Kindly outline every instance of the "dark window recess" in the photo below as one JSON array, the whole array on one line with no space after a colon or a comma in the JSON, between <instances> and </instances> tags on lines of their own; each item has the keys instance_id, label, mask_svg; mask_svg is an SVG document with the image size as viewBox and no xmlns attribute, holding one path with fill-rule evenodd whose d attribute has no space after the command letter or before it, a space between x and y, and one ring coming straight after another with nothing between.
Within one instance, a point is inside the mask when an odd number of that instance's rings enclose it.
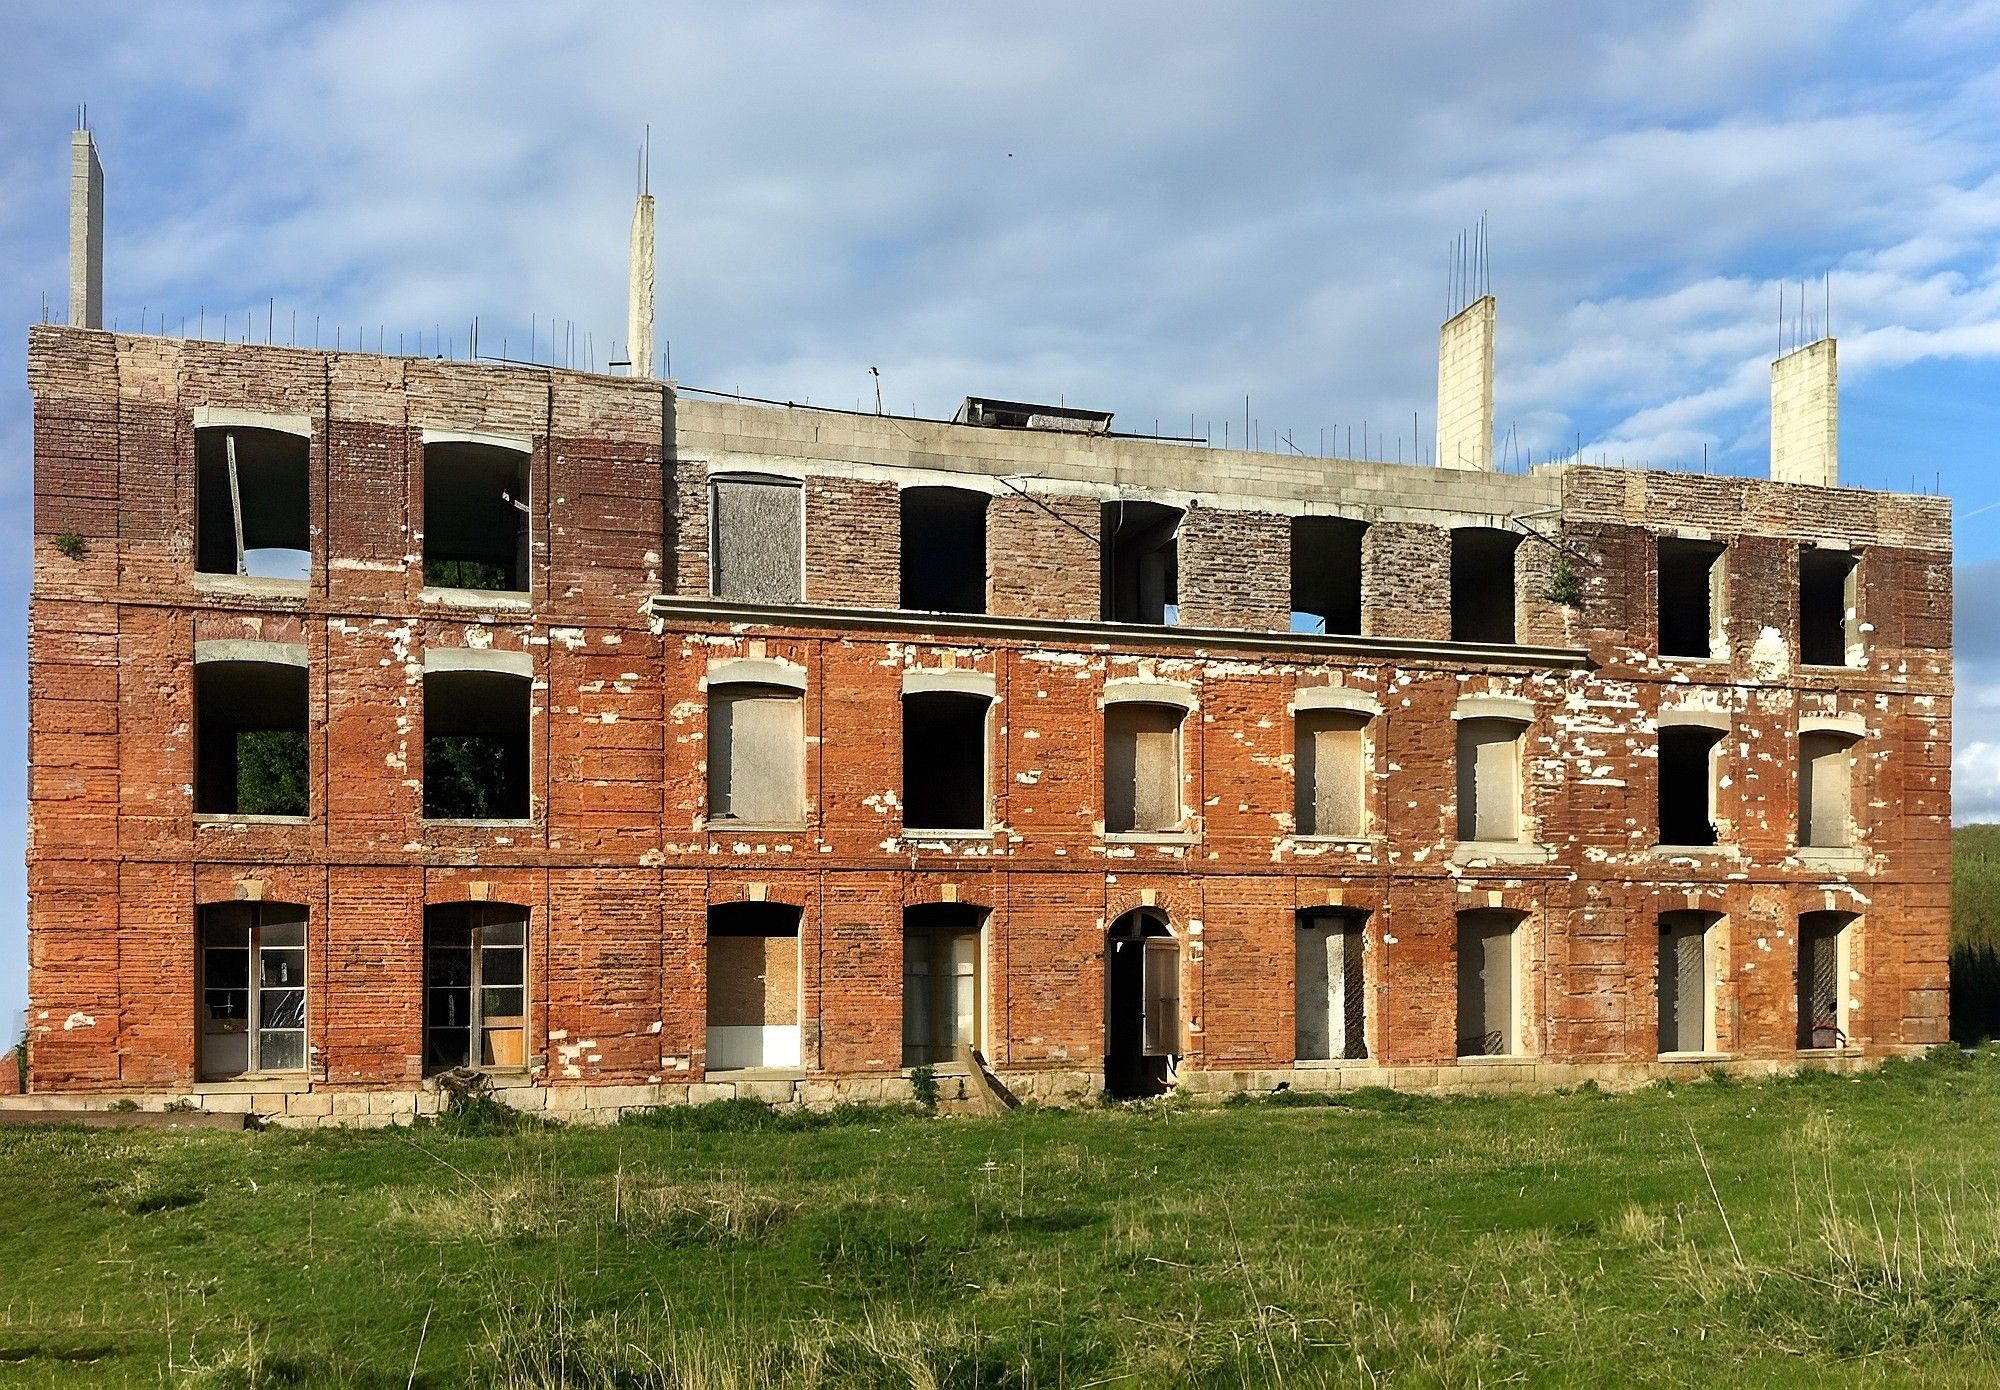
<instances>
[{"instance_id":1,"label":"dark window recess","mask_svg":"<svg viewBox=\"0 0 2000 1390\"><path fill-rule=\"evenodd\" d=\"M1362 549L1365 524L1347 519L1328 517L1294 517L1291 524L1291 590L1292 630L1354 635L1361 633Z\"/></svg>"},{"instance_id":2,"label":"dark window recess","mask_svg":"<svg viewBox=\"0 0 2000 1390\"><path fill-rule=\"evenodd\" d=\"M987 719L989 703L985 696L953 692L924 692L907 695L903 699L903 804L906 829L977 830L987 826Z\"/></svg>"},{"instance_id":3,"label":"dark window recess","mask_svg":"<svg viewBox=\"0 0 2000 1390\"><path fill-rule=\"evenodd\" d=\"M1713 816L1713 802L1716 783L1714 757L1721 735L1720 731L1697 726L1669 726L1661 729L1659 745L1658 831L1660 844L1676 846L1712 846L1718 842Z\"/></svg>"},{"instance_id":4,"label":"dark window recess","mask_svg":"<svg viewBox=\"0 0 2000 1390\"><path fill-rule=\"evenodd\" d=\"M1515 640L1516 553L1521 537L1513 533L1489 528L1461 528L1451 532L1451 637L1453 641L1512 644Z\"/></svg>"},{"instance_id":5,"label":"dark window recess","mask_svg":"<svg viewBox=\"0 0 2000 1390\"><path fill-rule=\"evenodd\" d=\"M498 671L439 671L426 674L424 685L424 817L436 820L516 820L529 818L529 738L530 680Z\"/></svg>"},{"instance_id":6,"label":"dark window recess","mask_svg":"<svg viewBox=\"0 0 2000 1390\"><path fill-rule=\"evenodd\" d=\"M504 447L461 442L427 444L424 451L424 514L423 583L433 587L510 592L527 591L529 533L528 500L528 455Z\"/></svg>"},{"instance_id":7,"label":"dark window recess","mask_svg":"<svg viewBox=\"0 0 2000 1390\"><path fill-rule=\"evenodd\" d=\"M256 428L206 427L196 430L197 482L196 568L203 573L304 580L310 572L309 440L284 432Z\"/></svg>"},{"instance_id":8,"label":"dark window recess","mask_svg":"<svg viewBox=\"0 0 2000 1390\"><path fill-rule=\"evenodd\" d=\"M1856 557L1847 552L1808 548L1800 555L1800 622L1801 662L1808 665L1841 666L1849 664L1849 650L1852 634L1851 611L1855 602Z\"/></svg>"},{"instance_id":9,"label":"dark window recess","mask_svg":"<svg viewBox=\"0 0 2000 1390\"><path fill-rule=\"evenodd\" d=\"M1804 914L1800 919L1797 991L1798 1047L1802 1049L1828 1049L1846 1046L1848 1040L1842 1024L1840 965L1840 936L1850 919L1843 913L1822 911Z\"/></svg>"},{"instance_id":10,"label":"dark window recess","mask_svg":"<svg viewBox=\"0 0 2000 1390\"><path fill-rule=\"evenodd\" d=\"M1659 644L1661 655L1704 658L1719 654L1721 618L1722 544L1663 537L1658 542L1659 608Z\"/></svg>"},{"instance_id":11,"label":"dark window recess","mask_svg":"<svg viewBox=\"0 0 2000 1390\"><path fill-rule=\"evenodd\" d=\"M529 911L526 907L497 903L436 904L425 908L425 1071L430 1072L460 1068L518 1069L526 1066L526 955Z\"/></svg>"},{"instance_id":12,"label":"dark window recess","mask_svg":"<svg viewBox=\"0 0 2000 1390\"><path fill-rule=\"evenodd\" d=\"M910 487L901 492L900 607L906 610L983 614L986 610L987 562L987 495L952 487Z\"/></svg>"},{"instance_id":13,"label":"dark window recess","mask_svg":"<svg viewBox=\"0 0 2000 1390\"><path fill-rule=\"evenodd\" d=\"M796 604L802 601L803 489L796 481L776 477L719 477L712 481L711 587L715 597L764 604Z\"/></svg>"},{"instance_id":14,"label":"dark window recess","mask_svg":"<svg viewBox=\"0 0 2000 1390\"><path fill-rule=\"evenodd\" d=\"M198 663L195 670L197 768L195 810L203 814L305 816L309 809L308 699L307 672L303 667L260 661L213 661Z\"/></svg>"},{"instance_id":15,"label":"dark window recess","mask_svg":"<svg viewBox=\"0 0 2000 1390\"><path fill-rule=\"evenodd\" d=\"M1149 501L1103 503L1101 511L1101 615L1106 621L1155 624L1173 623L1177 616L1177 533L1183 514L1179 509Z\"/></svg>"}]
</instances>

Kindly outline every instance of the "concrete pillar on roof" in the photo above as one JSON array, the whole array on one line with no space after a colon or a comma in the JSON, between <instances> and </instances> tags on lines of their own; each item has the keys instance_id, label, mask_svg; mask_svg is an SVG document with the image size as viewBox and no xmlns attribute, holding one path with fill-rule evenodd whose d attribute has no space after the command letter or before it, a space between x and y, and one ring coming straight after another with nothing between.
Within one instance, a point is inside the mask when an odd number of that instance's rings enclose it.
<instances>
[{"instance_id":1,"label":"concrete pillar on roof","mask_svg":"<svg viewBox=\"0 0 2000 1390\"><path fill-rule=\"evenodd\" d=\"M72 177L70 207L70 249L69 324L94 330L102 326L103 230L103 174L89 129L79 129L72 132Z\"/></svg>"},{"instance_id":2,"label":"concrete pillar on roof","mask_svg":"<svg viewBox=\"0 0 2000 1390\"><path fill-rule=\"evenodd\" d=\"M1838 428L1836 342L1828 336L1774 360L1771 372L1771 474L1772 480L1831 487L1838 484L1837 450Z\"/></svg>"},{"instance_id":3,"label":"concrete pillar on roof","mask_svg":"<svg viewBox=\"0 0 2000 1390\"><path fill-rule=\"evenodd\" d=\"M1444 323L1440 336L1437 414L1437 465L1450 468L1483 471L1492 471L1494 422L1493 371L1496 305L1493 295L1484 295Z\"/></svg>"},{"instance_id":4,"label":"concrete pillar on roof","mask_svg":"<svg viewBox=\"0 0 2000 1390\"><path fill-rule=\"evenodd\" d=\"M628 295L628 351L631 361L630 374L635 377L652 377L654 345L655 285L655 209L652 195L642 192L637 198L631 230Z\"/></svg>"}]
</instances>

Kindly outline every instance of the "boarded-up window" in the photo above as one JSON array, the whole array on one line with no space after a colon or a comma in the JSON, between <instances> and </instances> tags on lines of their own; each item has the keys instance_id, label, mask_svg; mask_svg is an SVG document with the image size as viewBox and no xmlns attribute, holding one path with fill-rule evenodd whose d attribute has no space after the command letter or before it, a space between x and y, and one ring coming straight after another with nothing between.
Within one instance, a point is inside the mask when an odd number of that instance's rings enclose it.
<instances>
[{"instance_id":1,"label":"boarded-up window","mask_svg":"<svg viewBox=\"0 0 2000 1390\"><path fill-rule=\"evenodd\" d=\"M803 702L798 691L782 687L724 683L709 689L708 797L710 821L733 821L752 826L795 826L804 821L803 788L804 767Z\"/></svg>"},{"instance_id":2,"label":"boarded-up window","mask_svg":"<svg viewBox=\"0 0 2000 1390\"><path fill-rule=\"evenodd\" d=\"M1800 660L1807 665L1841 666L1851 664L1858 638L1857 605L1858 558L1849 552L1807 547L1800 556Z\"/></svg>"},{"instance_id":3,"label":"boarded-up window","mask_svg":"<svg viewBox=\"0 0 2000 1390\"><path fill-rule=\"evenodd\" d=\"M1526 725L1511 719L1475 718L1458 721L1457 754L1458 838L1462 841L1516 841L1521 835L1520 739Z\"/></svg>"},{"instance_id":4,"label":"boarded-up window","mask_svg":"<svg viewBox=\"0 0 2000 1390\"><path fill-rule=\"evenodd\" d=\"M1851 918L1839 912L1812 912L1800 917L1797 998L1800 1049L1827 1049L1847 1046L1845 991L1842 976L1843 937Z\"/></svg>"},{"instance_id":5,"label":"boarded-up window","mask_svg":"<svg viewBox=\"0 0 2000 1390\"><path fill-rule=\"evenodd\" d=\"M1724 656L1728 652L1724 626L1724 547L1719 543L1663 537L1658 541L1659 608L1658 621L1660 653L1667 656L1704 658Z\"/></svg>"},{"instance_id":6,"label":"boarded-up window","mask_svg":"<svg viewBox=\"0 0 2000 1390\"><path fill-rule=\"evenodd\" d=\"M1687 911L1664 914L1660 919L1657 985L1658 993L1658 1050L1663 1053L1690 1053L1708 1050L1713 1016L1711 974L1709 964L1709 934L1716 920L1711 914Z\"/></svg>"},{"instance_id":7,"label":"boarded-up window","mask_svg":"<svg viewBox=\"0 0 2000 1390\"><path fill-rule=\"evenodd\" d=\"M801 1064L799 1017L799 908L765 901L713 904L708 911L706 1036L707 1068L715 1070L761 1067L795 1067Z\"/></svg>"},{"instance_id":8,"label":"boarded-up window","mask_svg":"<svg viewBox=\"0 0 2000 1390\"><path fill-rule=\"evenodd\" d=\"M959 1048L979 1046L980 988L980 924L985 910L965 904L943 903L913 906L905 910L903 1066L933 1065L955 1061Z\"/></svg>"},{"instance_id":9,"label":"boarded-up window","mask_svg":"<svg viewBox=\"0 0 2000 1390\"><path fill-rule=\"evenodd\" d=\"M463 1067L513 1069L526 1066L526 953L528 908L496 903L436 904L425 909L425 1009L426 1069L432 1071Z\"/></svg>"},{"instance_id":10,"label":"boarded-up window","mask_svg":"<svg viewBox=\"0 0 2000 1390\"><path fill-rule=\"evenodd\" d=\"M1364 737L1367 721L1362 714L1340 711L1302 711L1295 720L1295 824L1300 835L1359 837L1366 834Z\"/></svg>"},{"instance_id":11,"label":"boarded-up window","mask_svg":"<svg viewBox=\"0 0 2000 1390\"><path fill-rule=\"evenodd\" d=\"M1363 959L1365 912L1336 909L1308 909L1298 914L1296 934L1296 1059L1303 1061L1366 1058L1364 963Z\"/></svg>"},{"instance_id":12,"label":"boarded-up window","mask_svg":"<svg viewBox=\"0 0 2000 1390\"><path fill-rule=\"evenodd\" d=\"M200 1075L211 1080L253 1073L302 1070L306 1065L306 908L280 903L223 903L200 909Z\"/></svg>"},{"instance_id":13,"label":"boarded-up window","mask_svg":"<svg viewBox=\"0 0 2000 1390\"><path fill-rule=\"evenodd\" d=\"M1182 1050L1179 975L1180 959L1177 942L1170 937L1147 939L1144 951L1144 984L1145 996L1142 1050L1149 1057L1179 1056Z\"/></svg>"},{"instance_id":14,"label":"boarded-up window","mask_svg":"<svg viewBox=\"0 0 2000 1390\"><path fill-rule=\"evenodd\" d=\"M1517 1051L1519 1035L1517 1015L1517 946L1519 915L1501 910L1474 910L1458 914L1457 951L1458 973L1458 1055L1463 1056L1509 1055Z\"/></svg>"},{"instance_id":15,"label":"boarded-up window","mask_svg":"<svg viewBox=\"0 0 2000 1390\"><path fill-rule=\"evenodd\" d=\"M1851 799L1855 740L1851 735L1829 731L1816 731L1800 735L1799 797L1800 801L1800 844L1812 847L1842 847L1851 844Z\"/></svg>"},{"instance_id":16,"label":"boarded-up window","mask_svg":"<svg viewBox=\"0 0 2000 1390\"><path fill-rule=\"evenodd\" d=\"M1174 831L1183 820L1181 734L1184 711L1174 706L1140 703L1119 703L1106 708L1105 781L1105 828L1108 833Z\"/></svg>"},{"instance_id":17,"label":"boarded-up window","mask_svg":"<svg viewBox=\"0 0 2000 1390\"><path fill-rule=\"evenodd\" d=\"M759 477L721 477L713 480L711 547L712 591L717 597L764 604L795 604L802 600L802 487L792 480Z\"/></svg>"},{"instance_id":18,"label":"boarded-up window","mask_svg":"<svg viewBox=\"0 0 2000 1390\"><path fill-rule=\"evenodd\" d=\"M909 693L903 699L903 796L906 829L977 830L987 824L987 729L990 701L983 695L957 692L931 691Z\"/></svg>"}]
</instances>

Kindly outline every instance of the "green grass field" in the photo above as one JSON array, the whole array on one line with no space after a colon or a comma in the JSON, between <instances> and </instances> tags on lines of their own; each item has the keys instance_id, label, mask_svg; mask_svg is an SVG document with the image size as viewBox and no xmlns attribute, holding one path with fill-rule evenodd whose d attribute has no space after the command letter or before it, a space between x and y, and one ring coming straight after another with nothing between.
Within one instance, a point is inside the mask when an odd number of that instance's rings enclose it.
<instances>
[{"instance_id":1,"label":"green grass field","mask_svg":"<svg viewBox=\"0 0 2000 1390\"><path fill-rule=\"evenodd\" d=\"M1258 1101L1210 1110L1172 1104L963 1120L869 1111L788 1120L738 1104L664 1114L609 1130L483 1129L460 1120L408 1131L200 1133L0 1129L0 1381L50 1385L409 1385L537 1386L1088 1386L2000 1383L2000 1052L1888 1065L1865 1077L1660 1086L1635 1094L1425 1100L1367 1091L1331 1107Z\"/></svg>"}]
</instances>

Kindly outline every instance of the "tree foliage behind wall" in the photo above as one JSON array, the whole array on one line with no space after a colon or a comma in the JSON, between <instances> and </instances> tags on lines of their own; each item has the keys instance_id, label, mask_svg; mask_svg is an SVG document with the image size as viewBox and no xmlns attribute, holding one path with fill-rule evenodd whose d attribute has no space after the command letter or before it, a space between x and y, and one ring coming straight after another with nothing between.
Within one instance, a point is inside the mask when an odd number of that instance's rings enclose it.
<instances>
[{"instance_id":1,"label":"tree foliage behind wall","mask_svg":"<svg viewBox=\"0 0 2000 1390\"><path fill-rule=\"evenodd\" d=\"M426 739L424 766L424 815L431 819L477 820L520 819L529 816L525 740L495 735L432 735Z\"/></svg>"},{"instance_id":2,"label":"tree foliage behind wall","mask_svg":"<svg viewBox=\"0 0 2000 1390\"><path fill-rule=\"evenodd\" d=\"M237 814L303 816L309 811L309 758L305 732L298 730L242 730L236 736Z\"/></svg>"},{"instance_id":3,"label":"tree foliage behind wall","mask_svg":"<svg viewBox=\"0 0 2000 1390\"><path fill-rule=\"evenodd\" d=\"M1953 830L1953 895L1951 942L1951 1006L1953 1039L1967 1043L2000 1036L2000 825L1972 825Z\"/></svg>"}]
</instances>

